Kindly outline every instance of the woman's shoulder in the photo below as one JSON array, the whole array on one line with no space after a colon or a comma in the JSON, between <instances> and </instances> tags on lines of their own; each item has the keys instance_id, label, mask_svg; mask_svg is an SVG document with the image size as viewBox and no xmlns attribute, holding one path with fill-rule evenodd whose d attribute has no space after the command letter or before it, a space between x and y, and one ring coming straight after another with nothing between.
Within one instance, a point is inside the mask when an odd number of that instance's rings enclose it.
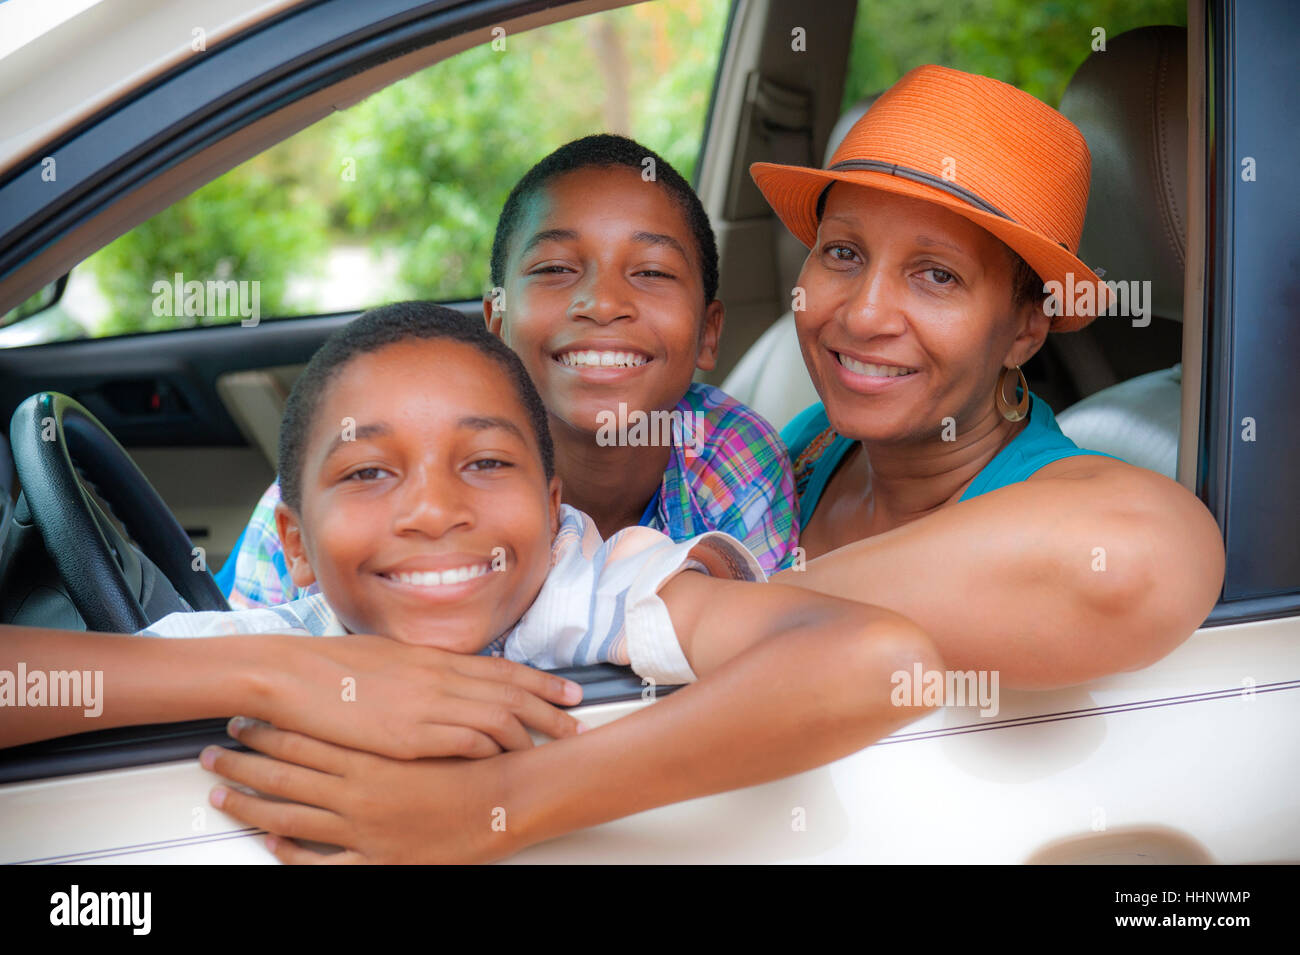
<instances>
[{"instance_id":1,"label":"woman's shoulder","mask_svg":"<svg viewBox=\"0 0 1300 955\"><path fill-rule=\"evenodd\" d=\"M1054 458L1094 456L1104 458L1123 463L1121 459L1107 453L1080 446L1062 431L1049 404L1031 392L1031 412L1029 422L1013 444L1018 444L1020 452L1029 459L1045 456Z\"/></svg>"},{"instance_id":2,"label":"woman's shoulder","mask_svg":"<svg viewBox=\"0 0 1300 955\"><path fill-rule=\"evenodd\" d=\"M1013 441L996 456L980 473L962 496L963 500L1021 481L1054 476L1082 469L1109 468L1113 466L1130 467L1124 461L1104 452L1080 447L1060 429L1050 405L1031 391L1030 415L1026 425Z\"/></svg>"}]
</instances>

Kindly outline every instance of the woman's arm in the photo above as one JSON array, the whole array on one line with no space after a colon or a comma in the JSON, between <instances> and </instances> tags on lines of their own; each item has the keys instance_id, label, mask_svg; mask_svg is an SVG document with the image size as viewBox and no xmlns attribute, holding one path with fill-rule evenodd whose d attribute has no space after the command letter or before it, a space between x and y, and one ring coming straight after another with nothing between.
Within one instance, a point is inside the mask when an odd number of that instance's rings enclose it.
<instances>
[{"instance_id":1,"label":"woman's arm","mask_svg":"<svg viewBox=\"0 0 1300 955\"><path fill-rule=\"evenodd\" d=\"M379 636L314 637L265 634L194 638L142 637L0 625L0 700L6 675L15 685L20 670L28 674L79 671L82 684L99 688L100 699L86 705L0 708L0 748L67 734L119 726L244 715L400 758L439 755L483 756L532 745L525 724L557 737L578 733L577 720L549 704L577 704L582 689L572 682L501 658L466 656L430 648L407 646Z\"/></svg>"},{"instance_id":2,"label":"woman's arm","mask_svg":"<svg viewBox=\"0 0 1300 955\"><path fill-rule=\"evenodd\" d=\"M272 801L223 787L214 791L213 802L235 818L281 836L344 846L344 854L325 857L281 838L272 849L285 862L466 862L501 858L548 838L672 802L759 783L809 769L863 748L926 712L921 707L893 704L894 672L943 668L931 642L911 623L893 613L844 601L809 601L798 589L714 581L686 572L661 591L679 632L687 632L692 663L709 675L649 707L575 737L482 761L429 760L401 762L352 751L265 726L238 729L238 739L272 758L213 747L204 753L204 764L226 778L291 802Z\"/></svg>"},{"instance_id":3,"label":"woman's arm","mask_svg":"<svg viewBox=\"0 0 1300 955\"><path fill-rule=\"evenodd\" d=\"M939 510L915 522L841 548L808 563L804 572L786 571L775 580L894 609L916 621L934 639L950 668L999 670L1002 687L1049 688L1079 683L1110 673L1141 668L1168 654L1199 626L1216 602L1224 576L1224 545L1216 523L1201 502L1181 486L1160 475L1097 456L1076 456L1052 463L1027 480Z\"/></svg>"}]
</instances>

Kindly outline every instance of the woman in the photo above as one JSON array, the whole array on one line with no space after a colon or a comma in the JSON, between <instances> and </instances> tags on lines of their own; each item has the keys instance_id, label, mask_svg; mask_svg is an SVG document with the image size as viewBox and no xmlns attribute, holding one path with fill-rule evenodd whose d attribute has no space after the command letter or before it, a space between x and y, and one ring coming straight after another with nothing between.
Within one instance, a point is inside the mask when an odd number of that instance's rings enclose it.
<instances>
[{"instance_id":1,"label":"woman","mask_svg":"<svg viewBox=\"0 0 1300 955\"><path fill-rule=\"evenodd\" d=\"M1050 409L1028 392L1018 371L1052 330L1073 330L1089 321L1085 302L1044 301L1043 283L1096 280L1075 255L1087 201L1090 159L1081 134L1057 112L1007 84L938 67L922 67L906 75L854 126L826 171L757 164L753 176L784 222L812 250L799 280L807 307L796 315L801 348L822 402L793 421L786 435L796 455L808 566L776 578L900 611L930 632L950 668L998 670L1003 687L1058 687L1145 665L1174 649L1204 620L1221 587L1224 556L1216 523L1196 498L1164 477L1076 447L1057 430ZM401 763L262 727L240 732L239 740L274 758L223 752L214 767L230 780L308 805L293 806L229 791L223 809L243 821L282 835L310 837L323 811L349 851L331 861L480 859L504 855L542 839L661 804L758 781L744 767L757 739L794 772L828 756L824 740L762 721L764 707L726 696L726 672L611 725L530 751L466 763L438 760ZM714 706L735 706L734 735L685 744L667 781L661 774L670 737L687 740L709 692ZM494 800L511 799L520 809L508 833L487 834L481 820ZM325 858L282 838L274 848L283 861L321 862Z\"/></svg>"},{"instance_id":2,"label":"woman","mask_svg":"<svg viewBox=\"0 0 1300 955\"><path fill-rule=\"evenodd\" d=\"M992 79L929 65L906 74L849 132L826 171L756 164L753 177L787 226L811 250L799 279L808 307L795 315L802 354L822 402L794 419L783 434L794 458L801 513L801 545L813 562L788 581L901 611L933 634L949 667L999 670L1004 687L1055 687L1147 665L1179 645L1205 618L1221 588L1224 556L1217 525L1195 496L1163 476L1075 446L1060 431L1048 406L1029 392L1020 367L1041 347L1048 331L1078 330L1104 309L1106 289L1075 255L1087 205L1090 159L1083 137L1067 119L1029 95ZM1043 292L1087 286L1093 297L1063 302Z\"/></svg>"}]
</instances>

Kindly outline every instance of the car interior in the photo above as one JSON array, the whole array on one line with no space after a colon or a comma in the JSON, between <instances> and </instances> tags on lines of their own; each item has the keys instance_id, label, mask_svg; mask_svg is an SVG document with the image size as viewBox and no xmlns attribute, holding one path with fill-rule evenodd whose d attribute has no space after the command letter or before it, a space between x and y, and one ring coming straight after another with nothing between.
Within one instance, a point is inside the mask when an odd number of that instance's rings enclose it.
<instances>
[{"instance_id":1,"label":"car interior","mask_svg":"<svg viewBox=\"0 0 1300 955\"><path fill-rule=\"evenodd\" d=\"M0 412L11 421L12 446L0 437L0 622L77 629L132 631L176 609L223 609L226 604L208 575L185 573L194 560L219 570L263 490L274 480L278 423L295 376L322 339L356 312L265 321L255 355L237 328L213 327L0 350ZM1137 328L1125 317L1102 317L1080 332L1052 336L1025 370L1031 388L1056 410L1062 429L1077 442L1174 478L1177 465L1180 411L1187 177L1187 33L1181 26L1150 26L1114 36L1075 71L1059 107L1084 133L1092 153L1092 185L1080 258L1114 278L1151 278L1151 324ZM772 1L756 21L733 20L722 57L697 185L717 231L727 325L718 369L706 377L780 426L817 399L796 344L789 297L805 251L768 210L746 172L758 160L811 163L829 155L874 95L839 111L856 2L838 0L816 5ZM812 76L788 47L789 21L835 38ZM42 477L19 487L13 458L28 473ZM389 65L386 82L417 67ZM52 418L59 440L40 439ZM480 303L455 303L477 315Z\"/></svg>"}]
</instances>

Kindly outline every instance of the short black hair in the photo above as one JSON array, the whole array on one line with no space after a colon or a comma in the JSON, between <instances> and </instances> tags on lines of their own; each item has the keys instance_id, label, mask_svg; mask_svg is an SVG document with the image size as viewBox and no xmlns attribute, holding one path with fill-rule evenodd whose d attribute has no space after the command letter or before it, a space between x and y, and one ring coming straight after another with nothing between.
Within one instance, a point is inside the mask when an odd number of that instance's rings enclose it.
<instances>
[{"instance_id":1,"label":"short black hair","mask_svg":"<svg viewBox=\"0 0 1300 955\"><path fill-rule=\"evenodd\" d=\"M563 174L587 168L626 167L642 174L646 158L654 160L655 182L666 190L679 207L694 238L699 256L705 305L716 299L718 284L718 257L714 233L709 218L693 188L668 162L652 150L629 138L611 134L597 134L566 143L539 161L513 187L498 219L491 255L490 273L493 287L503 287L510 244L518 227L527 200L547 187L552 180Z\"/></svg>"},{"instance_id":2,"label":"short black hair","mask_svg":"<svg viewBox=\"0 0 1300 955\"><path fill-rule=\"evenodd\" d=\"M367 311L331 334L315 353L295 383L286 403L279 436L279 475L282 500L296 512L301 508L303 458L314 417L330 384L353 358L410 340L445 340L469 345L496 362L511 381L533 427L547 480L554 476L554 452L544 404L518 356L498 338L489 332L480 318L469 318L454 310L430 302L412 301L390 304Z\"/></svg>"},{"instance_id":3,"label":"short black hair","mask_svg":"<svg viewBox=\"0 0 1300 955\"><path fill-rule=\"evenodd\" d=\"M1041 278L1031 266L1014 250L1002 243L1010 257L1012 269L1012 305L1017 308L1029 303L1041 304L1048 295ZM822 190L818 197L815 212L816 220L819 224L823 216L831 183Z\"/></svg>"}]
</instances>

